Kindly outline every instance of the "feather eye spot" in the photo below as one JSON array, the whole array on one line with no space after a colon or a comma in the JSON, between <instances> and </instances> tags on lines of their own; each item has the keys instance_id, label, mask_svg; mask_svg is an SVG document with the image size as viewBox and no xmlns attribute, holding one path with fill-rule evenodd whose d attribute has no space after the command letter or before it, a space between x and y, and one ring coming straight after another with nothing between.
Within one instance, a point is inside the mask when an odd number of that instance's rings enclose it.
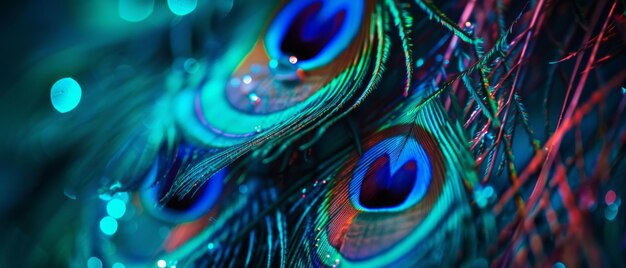
<instances>
[{"instance_id":1,"label":"feather eye spot","mask_svg":"<svg viewBox=\"0 0 626 268\"><path fill-rule=\"evenodd\" d=\"M430 161L421 145L412 137L395 136L382 140L366 151L357 163L350 188L351 199L357 208L367 211L397 211L406 209L415 205L421 201L426 194L432 178Z\"/></svg>"},{"instance_id":2,"label":"feather eye spot","mask_svg":"<svg viewBox=\"0 0 626 268\"><path fill-rule=\"evenodd\" d=\"M265 39L267 53L271 58L280 60L286 58L293 64L299 63L300 67L306 70L318 68L327 64L336 58L341 52L347 48L358 33L365 8L363 1L345 0L336 1L320 0L309 0L307 1L294 1L286 5L274 19L267 32Z\"/></svg>"},{"instance_id":3,"label":"feather eye spot","mask_svg":"<svg viewBox=\"0 0 626 268\"><path fill-rule=\"evenodd\" d=\"M211 177L207 182L200 185L192 192L182 197L172 197L164 202L161 202L171 188L180 170L183 166L183 160L193 151L182 145L175 160L165 168L159 168L160 161L156 161L148 175L144 183L145 190L140 192L140 198L146 209L153 217L168 222L177 223L194 221L204 215L213 208L219 199L223 189L223 181L227 173L225 169L221 170ZM159 174L159 169L167 171L163 174ZM161 176L161 180L156 178Z\"/></svg>"}]
</instances>

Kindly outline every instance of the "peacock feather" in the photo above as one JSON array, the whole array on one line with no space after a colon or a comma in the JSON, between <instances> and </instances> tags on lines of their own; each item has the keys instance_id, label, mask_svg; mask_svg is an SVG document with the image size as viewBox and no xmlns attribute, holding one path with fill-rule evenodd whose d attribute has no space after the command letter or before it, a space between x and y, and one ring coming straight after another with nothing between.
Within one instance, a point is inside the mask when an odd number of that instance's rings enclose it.
<instances>
[{"instance_id":1,"label":"peacock feather","mask_svg":"<svg viewBox=\"0 0 626 268\"><path fill-rule=\"evenodd\" d=\"M346 0L222 1L166 0L66 1L61 6L38 0L29 5L12 4L2 52L6 63L2 73L0 149L5 153L0 160L2 251L0 266L41 267L473 267L626 267L626 223L620 197L625 197L626 88L626 17L624 1L522 1Z\"/></svg>"}]
</instances>

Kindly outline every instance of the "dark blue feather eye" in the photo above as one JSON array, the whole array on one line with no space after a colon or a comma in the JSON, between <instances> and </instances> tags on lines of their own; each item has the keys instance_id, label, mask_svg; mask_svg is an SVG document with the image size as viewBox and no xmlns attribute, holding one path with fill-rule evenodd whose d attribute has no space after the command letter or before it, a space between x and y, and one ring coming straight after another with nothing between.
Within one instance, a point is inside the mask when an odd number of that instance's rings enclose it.
<instances>
[{"instance_id":1,"label":"dark blue feather eye","mask_svg":"<svg viewBox=\"0 0 626 268\"><path fill-rule=\"evenodd\" d=\"M403 260L408 256L414 260L421 260L414 252L429 252L431 241L437 237L436 233L447 232L442 225L457 224L460 217L449 218L450 213L466 213L461 210L455 210L456 201L464 197L459 178L459 173L452 170L453 163L448 157L452 155L447 149L446 142L439 134L439 127L444 125L444 121L432 117L431 114L419 112L416 118L407 113L389 126L386 126L364 138L362 155L356 152L346 160L328 184L329 190L326 194L326 199L320 206L316 230L315 249L320 261L329 266L339 263L343 266L386 267ZM445 240L434 244L447 246ZM415 263L411 263L407 266L420 266Z\"/></svg>"},{"instance_id":2,"label":"dark blue feather eye","mask_svg":"<svg viewBox=\"0 0 626 268\"><path fill-rule=\"evenodd\" d=\"M387 155L383 155L376 160L368 170L362 182L360 193L359 203L364 207L369 208L377 208L394 207L402 204L406 200L415 184L416 170L416 164L414 160L407 162L396 172L392 174L390 163L390 157Z\"/></svg>"},{"instance_id":3,"label":"dark blue feather eye","mask_svg":"<svg viewBox=\"0 0 626 268\"><path fill-rule=\"evenodd\" d=\"M164 204L160 204L161 200L171 188L174 181L185 159L185 155L189 153L189 147L182 145L176 157L169 167L161 180L156 180L156 184L154 184L158 171L158 160L149 173L146 181L147 187L140 195L146 209L155 217L168 222L177 223L192 221L202 216L212 209L221 194L223 187L223 180L227 173L224 169L218 172L196 190L181 198L174 197L167 200Z\"/></svg>"},{"instance_id":4,"label":"dark blue feather eye","mask_svg":"<svg viewBox=\"0 0 626 268\"><path fill-rule=\"evenodd\" d=\"M356 207L366 211L399 211L413 206L423 199L429 187L432 177L430 160L423 148L414 138L397 136L382 140L366 152L357 163L353 178L350 187L350 197Z\"/></svg>"},{"instance_id":5,"label":"dark blue feather eye","mask_svg":"<svg viewBox=\"0 0 626 268\"><path fill-rule=\"evenodd\" d=\"M305 70L315 69L329 63L337 57L343 50L347 48L360 29L364 8L363 1L345 0L332 1L316 0L305 0L303 1L294 1L286 5L275 18L266 33L265 42L267 52L271 59L283 60L287 59L293 63L297 62L299 67Z\"/></svg>"}]
</instances>

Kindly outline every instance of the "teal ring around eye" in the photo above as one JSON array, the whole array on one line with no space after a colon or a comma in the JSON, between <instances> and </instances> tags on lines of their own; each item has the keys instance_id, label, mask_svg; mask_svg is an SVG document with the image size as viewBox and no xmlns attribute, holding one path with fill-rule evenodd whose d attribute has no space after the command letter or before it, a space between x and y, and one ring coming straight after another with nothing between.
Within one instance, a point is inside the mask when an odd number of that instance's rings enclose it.
<instances>
[{"instance_id":1,"label":"teal ring around eye","mask_svg":"<svg viewBox=\"0 0 626 268\"><path fill-rule=\"evenodd\" d=\"M296 0L284 6L274 19L266 32L264 41L266 50L270 58L275 59L287 59L292 55L284 55L281 50L281 44L289 28L294 20L304 8L317 2L322 2L322 6L320 11L316 18L326 19L345 9L346 14L345 19L337 35L313 58L306 60L298 61L298 66L304 70L311 70L326 65L332 61L344 50L349 46L351 41L357 34L361 26L362 17L364 12L364 4L362 0Z\"/></svg>"}]
</instances>

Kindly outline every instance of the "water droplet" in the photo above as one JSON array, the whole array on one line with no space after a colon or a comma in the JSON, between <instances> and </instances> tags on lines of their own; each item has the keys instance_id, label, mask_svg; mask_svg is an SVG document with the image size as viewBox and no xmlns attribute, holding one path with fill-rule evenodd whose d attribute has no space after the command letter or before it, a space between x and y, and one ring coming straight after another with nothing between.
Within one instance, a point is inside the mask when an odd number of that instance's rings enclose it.
<instances>
[{"instance_id":1,"label":"water droplet","mask_svg":"<svg viewBox=\"0 0 626 268\"><path fill-rule=\"evenodd\" d=\"M52 104L55 109L61 113L65 113L72 110L79 104L82 94L81 88L77 81L70 77L66 77L59 80L54 83L51 89L50 95Z\"/></svg>"},{"instance_id":2,"label":"water droplet","mask_svg":"<svg viewBox=\"0 0 626 268\"><path fill-rule=\"evenodd\" d=\"M170 9L173 13L177 15L182 16L186 15L190 13L196 8L197 4L197 0L168 0L167 2Z\"/></svg>"},{"instance_id":3,"label":"water droplet","mask_svg":"<svg viewBox=\"0 0 626 268\"><path fill-rule=\"evenodd\" d=\"M233 87L239 87L241 83L241 82L238 77L233 77L230 81L230 85Z\"/></svg>"},{"instance_id":4,"label":"water droplet","mask_svg":"<svg viewBox=\"0 0 626 268\"><path fill-rule=\"evenodd\" d=\"M257 104L261 102L261 98L255 93L253 92L249 94L249 100L253 103Z\"/></svg>"},{"instance_id":5,"label":"water droplet","mask_svg":"<svg viewBox=\"0 0 626 268\"><path fill-rule=\"evenodd\" d=\"M112 217L118 219L122 217L125 214L126 210L126 206L125 202L119 199L111 199L107 204L106 209L108 214Z\"/></svg>"},{"instance_id":6,"label":"water droplet","mask_svg":"<svg viewBox=\"0 0 626 268\"><path fill-rule=\"evenodd\" d=\"M268 64L270 68L277 68L278 66L278 61L274 59L270 60Z\"/></svg>"},{"instance_id":7,"label":"water droplet","mask_svg":"<svg viewBox=\"0 0 626 268\"><path fill-rule=\"evenodd\" d=\"M607 205L610 205L614 203L616 199L617 196L613 190L608 190L605 196L605 201Z\"/></svg>"},{"instance_id":8,"label":"water droplet","mask_svg":"<svg viewBox=\"0 0 626 268\"><path fill-rule=\"evenodd\" d=\"M125 265L121 263L114 263L112 266L112 268L125 268Z\"/></svg>"},{"instance_id":9,"label":"water droplet","mask_svg":"<svg viewBox=\"0 0 626 268\"><path fill-rule=\"evenodd\" d=\"M485 208L489 202L489 200L494 198L495 197L495 193L494 188L488 185L483 187L479 185L475 187L474 192L474 199L476 203L477 206L481 208Z\"/></svg>"},{"instance_id":10,"label":"water droplet","mask_svg":"<svg viewBox=\"0 0 626 268\"><path fill-rule=\"evenodd\" d=\"M213 243L209 243L207 246L208 249L210 250L214 249L215 245Z\"/></svg>"},{"instance_id":11,"label":"water droplet","mask_svg":"<svg viewBox=\"0 0 626 268\"><path fill-rule=\"evenodd\" d=\"M419 58L416 62L416 66L419 67L420 67L424 64L424 60L421 58Z\"/></svg>"},{"instance_id":12,"label":"water droplet","mask_svg":"<svg viewBox=\"0 0 626 268\"><path fill-rule=\"evenodd\" d=\"M90 268L101 268L103 267L103 263L102 262L99 258L95 257L90 257L87 261L87 267Z\"/></svg>"},{"instance_id":13,"label":"water droplet","mask_svg":"<svg viewBox=\"0 0 626 268\"><path fill-rule=\"evenodd\" d=\"M165 260L158 260L157 262L157 266L161 268L167 267L166 266L167 264Z\"/></svg>"},{"instance_id":14,"label":"water droplet","mask_svg":"<svg viewBox=\"0 0 626 268\"><path fill-rule=\"evenodd\" d=\"M618 208L619 206L615 203L612 204L605 208L605 218L610 221L614 220L616 217L618 213Z\"/></svg>"},{"instance_id":15,"label":"water droplet","mask_svg":"<svg viewBox=\"0 0 626 268\"><path fill-rule=\"evenodd\" d=\"M250 84L252 81L252 77L249 75L244 75L242 79L243 83L248 84Z\"/></svg>"},{"instance_id":16,"label":"water droplet","mask_svg":"<svg viewBox=\"0 0 626 268\"><path fill-rule=\"evenodd\" d=\"M144 20L152 14L154 7L154 0L120 0L118 7L118 13L121 18L127 21L132 22L138 22Z\"/></svg>"},{"instance_id":17,"label":"water droplet","mask_svg":"<svg viewBox=\"0 0 626 268\"><path fill-rule=\"evenodd\" d=\"M199 68L198 62L193 58L190 58L186 60L185 59L184 66L185 71L191 74L197 72Z\"/></svg>"},{"instance_id":18,"label":"water droplet","mask_svg":"<svg viewBox=\"0 0 626 268\"><path fill-rule=\"evenodd\" d=\"M107 235L112 235L116 233L118 226L116 219L110 216L103 217L100 221L99 225L102 232Z\"/></svg>"},{"instance_id":19,"label":"water droplet","mask_svg":"<svg viewBox=\"0 0 626 268\"><path fill-rule=\"evenodd\" d=\"M494 193L494 188L488 185L486 186L485 186L482 192L482 194L485 196L483 197L490 198Z\"/></svg>"}]
</instances>

